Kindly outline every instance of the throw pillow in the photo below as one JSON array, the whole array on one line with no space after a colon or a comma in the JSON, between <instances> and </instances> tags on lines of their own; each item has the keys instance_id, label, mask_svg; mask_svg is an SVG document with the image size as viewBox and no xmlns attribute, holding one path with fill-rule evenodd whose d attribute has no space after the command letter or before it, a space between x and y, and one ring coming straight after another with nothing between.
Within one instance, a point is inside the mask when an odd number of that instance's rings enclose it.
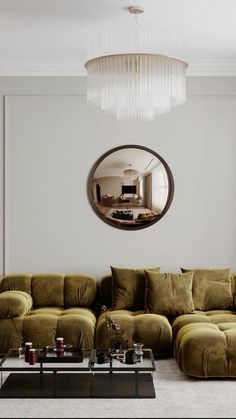
<instances>
[{"instance_id":1,"label":"throw pillow","mask_svg":"<svg viewBox=\"0 0 236 419\"><path fill-rule=\"evenodd\" d=\"M145 269L146 279L146 308L147 312L169 316L175 316L193 312L194 308L192 297L192 292L193 272L180 274L176 273L155 273Z\"/></svg>"},{"instance_id":2,"label":"throw pillow","mask_svg":"<svg viewBox=\"0 0 236 419\"><path fill-rule=\"evenodd\" d=\"M218 309L228 309L232 308L233 304L233 298L231 289L230 270L229 268L223 269L197 269L193 268L191 269L181 268L182 272L187 272L194 271L193 282L193 302L196 310L205 310L203 311Z\"/></svg>"},{"instance_id":3,"label":"throw pillow","mask_svg":"<svg viewBox=\"0 0 236 419\"><path fill-rule=\"evenodd\" d=\"M144 269L148 269L159 273L160 267L154 268L133 269L131 268L119 268L111 266L112 278L112 309L116 309L139 310L143 310L145 303L145 290L146 282Z\"/></svg>"}]
</instances>

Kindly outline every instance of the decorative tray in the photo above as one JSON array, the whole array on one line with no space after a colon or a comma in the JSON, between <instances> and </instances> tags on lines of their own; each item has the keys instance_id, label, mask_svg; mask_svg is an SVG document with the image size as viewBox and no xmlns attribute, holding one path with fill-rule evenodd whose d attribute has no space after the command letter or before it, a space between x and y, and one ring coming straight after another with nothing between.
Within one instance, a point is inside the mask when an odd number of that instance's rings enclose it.
<instances>
[{"instance_id":1,"label":"decorative tray","mask_svg":"<svg viewBox=\"0 0 236 419\"><path fill-rule=\"evenodd\" d=\"M36 362L41 363L50 363L55 362L59 363L74 362L83 362L83 351L81 348L72 346L73 345L65 345L64 350L58 349L54 346L47 346L47 347L42 349L42 350L37 351Z\"/></svg>"}]
</instances>

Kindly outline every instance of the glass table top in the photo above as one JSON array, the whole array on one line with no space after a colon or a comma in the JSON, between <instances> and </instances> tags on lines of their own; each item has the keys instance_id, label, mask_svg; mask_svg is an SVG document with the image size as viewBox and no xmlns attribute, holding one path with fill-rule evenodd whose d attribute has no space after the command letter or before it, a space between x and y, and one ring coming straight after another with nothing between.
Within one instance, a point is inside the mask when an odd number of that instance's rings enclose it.
<instances>
[{"instance_id":1,"label":"glass table top","mask_svg":"<svg viewBox=\"0 0 236 419\"><path fill-rule=\"evenodd\" d=\"M103 350L91 349L82 349L83 356L81 360L74 362L72 356L69 362L64 362L63 356L59 359L53 354L48 354L46 362L39 362L39 359L34 365L30 365L25 360L24 356L19 357L19 351L16 349L11 349L0 361L0 370L3 371L67 371L121 371L119 372L126 371L138 372L147 371L155 371L155 364L153 354L151 349L143 349L143 354L139 362L136 362L132 364L125 363L125 350L117 351L110 351L104 350L105 352L109 354L109 358L107 358L107 362L98 363L98 359L97 354ZM41 350L36 350L36 353Z\"/></svg>"}]
</instances>

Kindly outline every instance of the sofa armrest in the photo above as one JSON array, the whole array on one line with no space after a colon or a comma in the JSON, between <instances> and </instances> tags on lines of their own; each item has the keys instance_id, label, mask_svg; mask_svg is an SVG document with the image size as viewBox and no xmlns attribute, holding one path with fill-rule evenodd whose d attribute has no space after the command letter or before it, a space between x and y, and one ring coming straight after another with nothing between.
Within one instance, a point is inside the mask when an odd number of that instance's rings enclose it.
<instances>
[{"instance_id":1,"label":"sofa armrest","mask_svg":"<svg viewBox=\"0 0 236 419\"><path fill-rule=\"evenodd\" d=\"M27 314L32 307L33 306L33 302L32 298L28 293L21 291L5 291L0 294L0 317L3 318L7 318L18 317Z\"/></svg>"}]
</instances>

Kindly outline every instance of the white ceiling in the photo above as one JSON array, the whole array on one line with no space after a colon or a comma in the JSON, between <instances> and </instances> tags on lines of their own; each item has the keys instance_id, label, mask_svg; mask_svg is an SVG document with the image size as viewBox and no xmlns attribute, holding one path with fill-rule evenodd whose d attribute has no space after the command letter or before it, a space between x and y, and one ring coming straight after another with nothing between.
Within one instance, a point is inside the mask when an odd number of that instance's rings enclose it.
<instances>
[{"instance_id":1,"label":"white ceiling","mask_svg":"<svg viewBox=\"0 0 236 419\"><path fill-rule=\"evenodd\" d=\"M143 18L149 23L160 31L173 32L183 40L180 51L181 57L189 62L188 75L236 75L236 0L111 0L0 0L0 75L85 75L84 64L86 60L86 42L92 35L129 21L131 17L127 11L128 7L134 5L143 6L145 10Z\"/></svg>"},{"instance_id":2,"label":"white ceiling","mask_svg":"<svg viewBox=\"0 0 236 419\"><path fill-rule=\"evenodd\" d=\"M142 149L136 148L130 147L132 148L126 148L115 151L107 156L98 166L94 174L94 179L97 179L101 177L114 176L123 177L123 170L127 169L131 163L133 169L137 170L139 175L143 175L148 173L155 167L160 164L163 165L160 161L155 155L148 151Z\"/></svg>"}]
</instances>

